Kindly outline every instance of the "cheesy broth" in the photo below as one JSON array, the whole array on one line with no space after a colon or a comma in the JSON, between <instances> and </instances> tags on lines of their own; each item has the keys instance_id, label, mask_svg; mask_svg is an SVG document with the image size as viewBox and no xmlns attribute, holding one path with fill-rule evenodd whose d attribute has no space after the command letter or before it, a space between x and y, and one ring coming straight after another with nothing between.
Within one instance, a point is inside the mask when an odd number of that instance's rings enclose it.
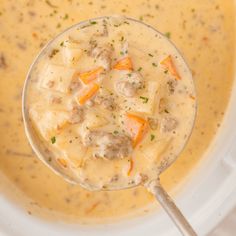
<instances>
[{"instance_id":1,"label":"cheesy broth","mask_svg":"<svg viewBox=\"0 0 236 236\"><path fill-rule=\"evenodd\" d=\"M0 1L0 25L1 29L0 38L0 98L0 123L1 127L0 162L1 173L7 178L1 178L2 192L7 194L25 206L29 214L46 215L53 219L72 219L83 223L92 220L104 222L148 211L148 207L155 199L142 187L120 191L91 193L78 186L71 186L36 159L29 146L24 133L21 114L21 90L29 67L35 56L45 43L64 29L83 20L103 15L122 14L144 21L161 31L174 42L183 54L192 71L197 90L199 108L194 131L189 144L176 163L161 176L162 182L169 190L182 181L201 158L215 135L224 115L230 94L233 74L234 24L234 10L233 1L223 1L217 0L200 2L195 0L185 1L141 1L100 1L60 1L60 5L57 1L8 1Z\"/></svg>"}]
</instances>

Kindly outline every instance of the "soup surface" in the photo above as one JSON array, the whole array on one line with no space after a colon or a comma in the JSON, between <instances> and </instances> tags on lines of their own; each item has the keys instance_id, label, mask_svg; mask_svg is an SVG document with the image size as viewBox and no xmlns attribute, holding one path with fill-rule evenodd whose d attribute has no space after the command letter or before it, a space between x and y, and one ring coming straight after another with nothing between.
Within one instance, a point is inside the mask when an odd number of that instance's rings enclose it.
<instances>
[{"instance_id":1,"label":"soup surface","mask_svg":"<svg viewBox=\"0 0 236 236\"><path fill-rule=\"evenodd\" d=\"M27 208L29 214L43 215L55 219L76 220L82 223L90 221L105 221L147 212L154 199L144 188L140 187L120 191L104 192L89 192L78 186L74 186L67 183L60 177L54 174L35 157L28 144L24 133L21 112L21 94L23 83L30 65L35 56L46 42L64 29L83 20L103 15L123 14L146 22L162 32L173 41L183 54L192 71L197 90L198 104L198 111L195 128L188 145L175 164L161 176L162 183L169 190L178 184L189 172L201 158L215 135L224 115L231 89L233 73L233 56L234 46L234 14L233 1L208 0L203 2L195 0L175 2L168 0L164 1L154 0L121 1L117 2L105 0L77 1L48 1L9 1L0 2L0 91L0 102L1 106L0 113L1 138L0 149L0 167L2 174L5 178L1 178L2 190Z\"/></svg>"},{"instance_id":2,"label":"soup surface","mask_svg":"<svg viewBox=\"0 0 236 236\"><path fill-rule=\"evenodd\" d=\"M173 45L163 35L141 23L122 17L108 17L101 19L94 19L74 27L58 37L43 53L32 69L26 89L26 105L24 109L31 128L34 132L34 139L47 162L68 175L76 182L92 190L101 189L120 189L134 186L157 178L161 170L178 155L186 142L192 129L196 108L195 92L191 74L187 66Z\"/></svg>"}]
</instances>

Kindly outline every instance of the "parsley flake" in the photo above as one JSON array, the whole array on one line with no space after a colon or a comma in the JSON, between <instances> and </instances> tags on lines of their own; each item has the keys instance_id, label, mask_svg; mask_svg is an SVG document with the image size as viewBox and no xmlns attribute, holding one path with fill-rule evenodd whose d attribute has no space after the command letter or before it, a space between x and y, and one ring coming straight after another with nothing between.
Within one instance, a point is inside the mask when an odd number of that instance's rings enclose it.
<instances>
[{"instance_id":1,"label":"parsley flake","mask_svg":"<svg viewBox=\"0 0 236 236\"><path fill-rule=\"evenodd\" d=\"M151 134L150 138L152 142L155 138L155 135Z\"/></svg>"},{"instance_id":2,"label":"parsley flake","mask_svg":"<svg viewBox=\"0 0 236 236\"><path fill-rule=\"evenodd\" d=\"M170 32L166 32L165 35L168 39L169 38L171 37L171 33Z\"/></svg>"},{"instance_id":3,"label":"parsley flake","mask_svg":"<svg viewBox=\"0 0 236 236\"><path fill-rule=\"evenodd\" d=\"M54 136L52 137L51 138L51 142L53 145L56 141L56 137Z\"/></svg>"},{"instance_id":4,"label":"parsley flake","mask_svg":"<svg viewBox=\"0 0 236 236\"><path fill-rule=\"evenodd\" d=\"M46 4L50 7L54 8L58 8L59 7L53 4L48 0L45 0Z\"/></svg>"},{"instance_id":5,"label":"parsley flake","mask_svg":"<svg viewBox=\"0 0 236 236\"><path fill-rule=\"evenodd\" d=\"M90 21L90 24L93 25L97 24L97 22L95 21Z\"/></svg>"},{"instance_id":6,"label":"parsley flake","mask_svg":"<svg viewBox=\"0 0 236 236\"><path fill-rule=\"evenodd\" d=\"M152 65L155 67L157 67L157 64L153 62Z\"/></svg>"},{"instance_id":7,"label":"parsley flake","mask_svg":"<svg viewBox=\"0 0 236 236\"><path fill-rule=\"evenodd\" d=\"M65 20L69 18L69 15L68 14L64 14L66 15L62 18Z\"/></svg>"},{"instance_id":8,"label":"parsley flake","mask_svg":"<svg viewBox=\"0 0 236 236\"><path fill-rule=\"evenodd\" d=\"M147 103L149 99L149 98L141 96L140 95L140 99L144 100L143 101L143 103Z\"/></svg>"}]
</instances>

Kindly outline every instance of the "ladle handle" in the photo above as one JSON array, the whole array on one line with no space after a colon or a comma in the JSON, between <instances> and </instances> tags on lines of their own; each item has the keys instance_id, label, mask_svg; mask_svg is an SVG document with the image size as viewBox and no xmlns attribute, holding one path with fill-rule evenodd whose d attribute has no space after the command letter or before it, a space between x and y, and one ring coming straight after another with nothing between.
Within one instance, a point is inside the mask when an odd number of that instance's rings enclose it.
<instances>
[{"instance_id":1,"label":"ladle handle","mask_svg":"<svg viewBox=\"0 0 236 236\"><path fill-rule=\"evenodd\" d=\"M196 232L194 230L186 219L183 215L179 209L175 204L171 198L163 188L160 184L159 181L156 181L149 184L147 184L147 186L148 190L153 194L164 209L178 228L182 234L182 235L187 236L197 236Z\"/></svg>"}]
</instances>

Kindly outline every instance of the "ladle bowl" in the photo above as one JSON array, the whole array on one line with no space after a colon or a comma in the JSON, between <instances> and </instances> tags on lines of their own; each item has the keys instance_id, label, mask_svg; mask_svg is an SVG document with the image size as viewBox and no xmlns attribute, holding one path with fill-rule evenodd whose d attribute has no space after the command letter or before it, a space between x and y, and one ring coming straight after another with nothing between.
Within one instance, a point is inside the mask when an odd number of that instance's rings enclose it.
<instances>
[{"instance_id":1,"label":"ladle bowl","mask_svg":"<svg viewBox=\"0 0 236 236\"><path fill-rule=\"evenodd\" d=\"M31 146L37 157L52 170L57 174L63 177L67 181L72 184L80 184L84 188L91 190L97 190L85 182L80 182L76 181L72 173L64 169L60 168L57 162L53 160L48 158L48 154L49 150L43 143L38 140L38 136L30 123L30 118L26 107L27 101L27 94L28 88L29 83L32 78L32 72L35 67L42 57L53 43L56 39L60 38L61 35L75 27L86 25L89 22L104 19L109 17L101 17L84 21L69 28L57 36L46 45L44 47L34 61L31 66L25 82L23 90L22 102L23 122L24 120L25 131L26 135ZM144 185L156 198L165 210L182 233L184 235L194 236L196 234L193 229L170 197L163 188L160 183L160 179L158 178L145 183ZM176 160L179 155L174 156L176 157L164 161L160 167L159 165L159 175L164 171ZM134 21L138 23L142 24L159 34L163 36L160 32L148 25L140 21L130 18L126 18L127 21ZM105 191L112 190L124 189L120 186L116 188L106 188ZM188 139L192 135L190 130ZM193 119L193 126L194 124L195 116ZM188 140L187 138L184 147ZM196 116L196 110L194 115ZM123 187L127 189L127 186ZM135 185L129 186L134 187Z\"/></svg>"}]
</instances>

